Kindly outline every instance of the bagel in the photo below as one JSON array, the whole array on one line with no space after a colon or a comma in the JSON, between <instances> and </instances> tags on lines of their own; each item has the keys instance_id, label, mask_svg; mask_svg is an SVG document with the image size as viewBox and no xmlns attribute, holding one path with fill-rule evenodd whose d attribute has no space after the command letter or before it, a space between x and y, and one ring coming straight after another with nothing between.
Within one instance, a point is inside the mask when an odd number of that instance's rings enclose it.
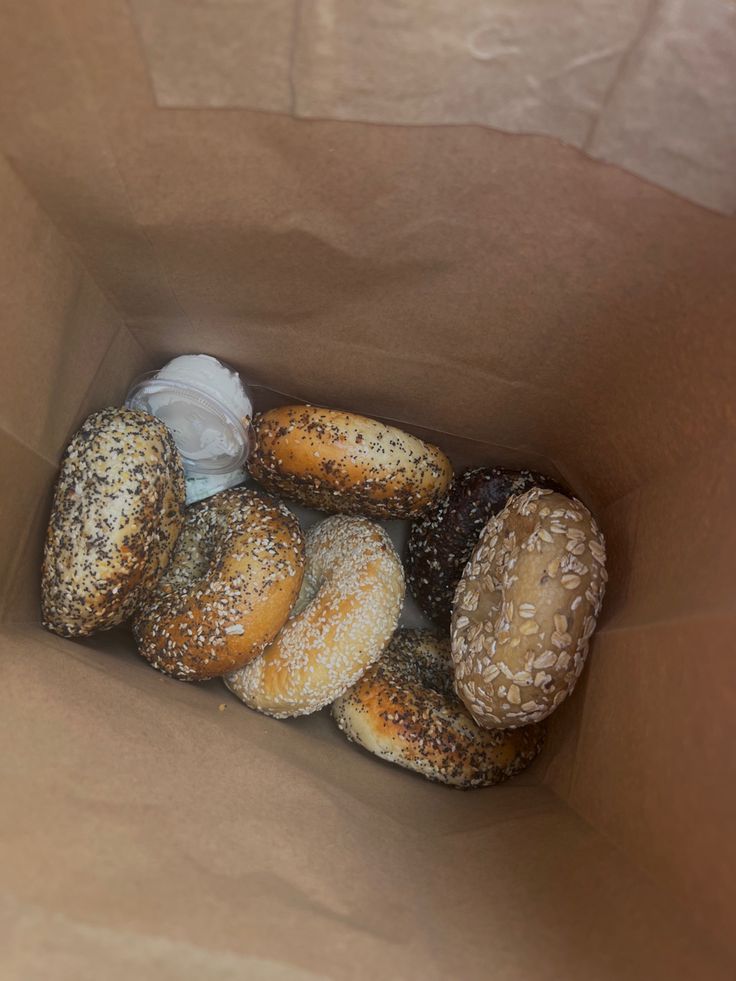
<instances>
[{"instance_id":1,"label":"bagel","mask_svg":"<svg viewBox=\"0 0 736 981\"><path fill-rule=\"evenodd\" d=\"M406 572L409 589L425 614L443 628L449 629L455 589L480 534L487 521L505 506L510 496L524 492L534 486L560 490L559 485L541 474L527 470L516 471L495 467L471 469L456 477L448 492L430 512L412 523L407 543Z\"/></svg>"},{"instance_id":2,"label":"bagel","mask_svg":"<svg viewBox=\"0 0 736 981\"><path fill-rule=\"evenodd\" d=\"M170 565L158 583L143 599L132 624L140 653L156 668L181 680L198 681L220 676L239 667L261 653L282 627L297 597L304 572L304 543L296 518L281 504L265 500L251 489L239 488L217 494L190 507Z\"/></svg>"},{"instance_id":3,"label":"bagel","mask_svg":"<svg viewBox=\"0 0 736 981\"><path fill-rule=\"evenodd\" d=\"M352 688L332 704L332 716L348 738L383 759L419 773L429 779L462 789L495 785L520 772L536 757L544 741L543 726L532 726L507 732L481 729L469 715L453 689L453 671L449 642L425 630L404 629L397 631L380 660L368 670Z\"/></svg>"},{"instance_id":4,"label":"bagel","mask_svg":"<svg viewBox=\"0 0 736 981\"><path fill-rule=\"evenodd\" d=\"M592 515L581 502L552 491L536 488L511 499L505 508L486 525L458 584L453 609L451 637L457 692L478 724L490 728L513 728L540 721L557 708L572 691L583 668L589 644L600 611L606 580L604 539Z\"/></svg>"},{"instance_id":5,"label":"bagel","mask_svg":"<svg viewBox=\"0 0 736 981\"><path fill-rule=\"evenodd\" d=\"M249 461L249 471L269 492L281 494L304 505L330 512L365 515L376 518L408 518L425 512L445 493L452 477L452 467L444 453L436 447L398 429L356 414L310 406L292 405L274 409L257 416L254 421L255 446Z\"/></svg>"},{"instance_id":6,"label":"bagel","mask_svg":"<svg viewBox=\"0 0 736 981\"><path fill-rule=\"evenodd\" d=\"M46 628L65 637L82 637L115 626L131 616L143 592L156 582L169 560L183 522L185 485L182 463L172 437L165 425L147 413L112 406L91 414L72 439L62 459L45 541L41 586L43 623Z\"/></svg>"},{"instance_id":7,"label":"bagel","mask_svg":"<svg viewBox=\"0 0 736 981\"><path fill-rule=\"evenodd\" d=\"M324 707L350 687L381 654L397 625L405 591L402 565L388 536L380 526L362 517L333 516L308 531L306 542L306 569L301 594L291 617L276 639L260 657L225 678L226 685L248 706L278 718L310 714Z\"/></svg>"}]
</instances>

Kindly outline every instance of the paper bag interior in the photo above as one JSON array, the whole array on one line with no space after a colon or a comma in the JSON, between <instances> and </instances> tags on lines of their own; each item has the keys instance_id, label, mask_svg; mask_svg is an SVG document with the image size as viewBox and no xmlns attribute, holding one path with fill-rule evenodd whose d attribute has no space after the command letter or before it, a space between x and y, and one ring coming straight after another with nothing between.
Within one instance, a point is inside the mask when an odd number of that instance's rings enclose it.
<instances>
[{"instance_id":1,"label":"paper bag interior","mask_svg":"<svg viewBox=\"0 0 736 981\"><path fill-rule=\"evenodd\" d=\"M736 243L734 220L545 136L503 133L478 125L401 125L299 117L264 91L264 105L206 102L223 79L205 80L194 105L165 85L186 78L187 45L149 49L171 3L30 2L3 11L0 104L0 260L3 356L0 362L0 613L2 617L2 921L8 928L9 978L682 978L729 977L734 949L734 694ZM610 585L588 665L575 694L554 717L547 748L529 772L501 787L465 794L430 784L346 743L327 713L282 723L247 710L218 682L192 687L160 676L138 657L125 629L73 644L38 626L40 552L58 460L68 439L89 411L122 401L131 379L180 353L203 351L237 366L261 400L311 400L392 420L428 435L460 463L528 465L562 477L597 514L609 545ZM190 16L208 17L241 4L186 3ZM319 91L342 91L338 68ZM262 51L254 12L252 51Z\"/></svg>"}]
</instances>

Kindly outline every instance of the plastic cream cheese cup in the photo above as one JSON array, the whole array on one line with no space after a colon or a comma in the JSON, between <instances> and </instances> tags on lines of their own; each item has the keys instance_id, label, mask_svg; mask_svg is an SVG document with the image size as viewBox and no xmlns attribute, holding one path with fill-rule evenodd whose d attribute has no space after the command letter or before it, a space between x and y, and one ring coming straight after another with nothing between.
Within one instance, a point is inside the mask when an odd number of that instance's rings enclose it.
<instances>
[{"instance_id":1,"label":"plastic cream cheese cup","mask_svg":"<svg viewBox=\"0 0 736 981\"><path fill-rule=\"evenodd\" d=\"M138 378L129 391L126 400L127 407L145 411L159 418L170 430L181 455L187 479L187 502L198 500L245 480L245 465L252 446L251 422L253 414L252 400L237 372L214 357L199 354L178 356L158 371Z\"/></svg>"}]
</instances>

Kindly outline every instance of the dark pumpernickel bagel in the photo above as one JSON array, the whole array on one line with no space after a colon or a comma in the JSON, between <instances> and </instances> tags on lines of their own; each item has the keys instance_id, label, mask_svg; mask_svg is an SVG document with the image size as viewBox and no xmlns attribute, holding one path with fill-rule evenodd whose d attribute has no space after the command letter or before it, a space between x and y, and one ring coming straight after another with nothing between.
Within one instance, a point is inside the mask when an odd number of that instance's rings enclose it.
<instances>
[{"instance_id":1,"label":"dark pumpernickel bagel","mask_svg":"<svg viewBox=\"0 0 736 981\"><path fill-rule=\"evenodd\" d=\"M427 515L413 521L408 541L406 564L407 582L411 592L425 614L439 625L449 628L454 592L479 536L489 519L503 509L512 495L523 493L535 486L558 491L563 490L555 481L537 472L526 470L518 471L495 467L471 469L456 477L445 496Z\"/></svg>"}]
</instances>

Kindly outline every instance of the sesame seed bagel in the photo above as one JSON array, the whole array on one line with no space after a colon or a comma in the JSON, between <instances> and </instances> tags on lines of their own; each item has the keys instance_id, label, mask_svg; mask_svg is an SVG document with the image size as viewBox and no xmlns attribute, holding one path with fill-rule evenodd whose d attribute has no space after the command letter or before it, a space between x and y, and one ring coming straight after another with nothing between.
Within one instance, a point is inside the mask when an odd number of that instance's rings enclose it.
<instances>
[{"instance_id":1,"label":"sesame seed bagel","mask_svg":"<svg viewBox=\"0 0 736 981\"><path fill-rule=\"evenodd\" d=\"M557 484L541 474L527 470L516 471L495 467L469 469L454 479L448 492L429 513L413 522L407 544L406 570L408 586L425 614L442 627L449 628L455 589L480 534L489 519L505 506L510 496L525 492L535 485L561 491Z\"/></svg>"},{"instance_id":2,"label":"sesame seed bagel","mask_svg":"<svg viewBox=\"0 0 736 981\"><path fill-rule=\"evenodd\" d=\"M425 630L403 629L396 632L383 655L350 690L333 703L332 715L348 738L383 759L419 773L431 780L463 789L495 785L520 772L536 757L544 741L544 727L536 726L505 732L480 728L468 713L453 689L454 676L449 642Z\"/></svg>"},{"instance_id":3,"label":"sesame seed bagel","mask_svg":"<svg viewBox=\"0 0 736 981\"><path fill-rule=\"evenodd\" d=\"M381 654L397 626L405 591L402 566L390 540L382 528L363 517L333 516L309 530L306 541L306 569L301 594L292 615L275 640L262 656L225 678L227 686L250 707L278 718L310 714L324 707L349 688Z\"/></svg>"},{"instance_id":4,"label":"sesame seed bagel","mask_svg":"<svg viewBox=\"0 0 736 981\"><path fill-rule=\"evenodd\" d=\"M589 642L601 608L606 579L604 540L593 517L581 502L552 491L536 488L511 499L505 509L487 523L456 590L452 619L451 638L457 692L478 724L490 728L513 728L537 722L549 715L572 691L585 663Z\"/></svg>"},{"instance_id":5,"label":"sesame seed bagel","mask_svg":"<svg viewBox=\"0 0 736 981\"><path fill-rule=\"evenodd\" d=\"M239 488L217 494L190 507L170 565L155 588L142 601L132 624L140 653L156 668L181 680L198 681L220 676L243 665L261 653L282 627L297 597L304 572L304 542L296 519L283 505L263 498L251 490Z\"/></svg>"},{"instance_id":6,"label":"sesame seed bagel","mask_svg":"<svg viewBox=\"0 0 736 981\"><path fill-rule=\"evenodd\" d=\"M107 408L90 415L72 439L62 459L46 536L42 572L42 622L48 629L66 637L82 637L125 621L132 613L144 590L154 585L168 562L183 522L185 490L183 466L167 426L147 413L121 408Z\"/></svg>"},{"instance_id":7,"label":"sesame seed bagel","mask_svg":"<svg viewBox=\"0 0 736 981\"><path fill-rule=\"evenodd\" d=\"M274 409L257 416L254 422L255 448L249 460L250 473L269 491L282 494L307 506L331 512L365 515L376 518L406 518L422 514L445 493L452 477L452 467L444 453L436 447L398 429L356 414L310 406L293 405Z\"/></svg>"}]
</instances>

